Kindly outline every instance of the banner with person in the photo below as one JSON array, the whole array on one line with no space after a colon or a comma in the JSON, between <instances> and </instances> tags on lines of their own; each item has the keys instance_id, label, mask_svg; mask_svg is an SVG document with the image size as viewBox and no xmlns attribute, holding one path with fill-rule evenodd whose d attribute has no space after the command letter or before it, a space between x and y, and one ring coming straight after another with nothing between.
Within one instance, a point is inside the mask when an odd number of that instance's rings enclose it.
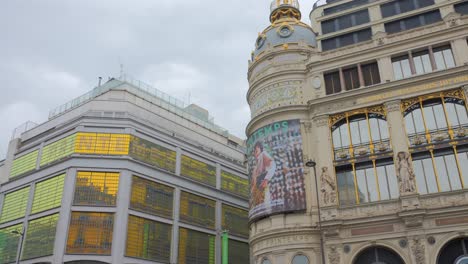
<instances>
[{"instance_id":1,"label":"banner with person","mask_svg":"<svg viewBox=\"0 0 468 264\"><path fill-rule=\"evenodd\" d=\"M250 209L249 216L250 220L268 215L306 209L302 141L299 120L288 120L273 123L259 129L250 135L247 142L248 165L250 180Z\"/></svg>"}]
</instances>

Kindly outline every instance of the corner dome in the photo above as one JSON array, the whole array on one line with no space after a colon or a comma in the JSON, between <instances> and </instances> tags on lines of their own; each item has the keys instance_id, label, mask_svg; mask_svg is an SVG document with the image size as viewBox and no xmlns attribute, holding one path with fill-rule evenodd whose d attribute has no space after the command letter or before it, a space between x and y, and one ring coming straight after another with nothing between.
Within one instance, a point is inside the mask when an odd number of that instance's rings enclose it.
<instances>
[{"instance_id":1,"label":"corner dome","mask_svg":"<svg viewBox=\"0 0 468 264\"><path fill-rule=\"evenodd\" d=\"M273 0L270 7L271 12L270 17L271 25L265 29L262 33L260 33L255 43L255 49L252 53L252 61L256 58L264 51L269 48L272 48L278 46L285 46L285 44L303 43L310 46L315 47L317 46L316 35L310 26L300 21L301 17L298 0Z\"/></svg>"}]
</instances>

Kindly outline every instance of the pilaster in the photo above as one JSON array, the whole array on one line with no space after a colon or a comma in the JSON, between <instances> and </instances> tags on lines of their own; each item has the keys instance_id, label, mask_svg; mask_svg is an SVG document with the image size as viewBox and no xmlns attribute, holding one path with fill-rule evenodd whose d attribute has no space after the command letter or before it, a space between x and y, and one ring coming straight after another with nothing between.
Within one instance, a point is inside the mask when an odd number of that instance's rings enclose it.
<instances>
[{"instance_id":1,"label":"pilaster","mask_svg":"<svg viewBox=\"0 0 468 264\"><path fill-rule=\"evenodd\" d=\"M130 171L122 171L120 174L118 195L116 212L114 216L114 229L113 233L112 254L112 263L118 264L123 263L123 261L126 249L125 241L127 240L126 238L128 222L128 209L130 200L132 179L132 175Z\"/></svg>"},{"instance_id":2,"label":"pilaster","mask_svg":"<svg viewBox=\"0 0 468 264\"><path fill-rule=\"evenodd\" d=\"M172 264L176 264L178 261L178 256L179 234L179 227L180 205L180 198L181 192L180 188L176 187L174 191L173 212L173 224L172 228L171 249L171 259L170 263Z\"/></svg>"},{"instance_id":3,"label":"pilaster","mask_svg":"<svg viewBox=\"0 0 468 264\"><path fill-rule=\"evenodd\" d=\"M394 79L393 70L391 59L390 57L381 57L383 58L378 58L377 61L379 69L381 80L382 84L383 83L395 80Z\"/></svg>"},{"instance_id":4,"label":"pilaster","mask_svg":"<svg viewBox=\"0 0 468 264\"><path fill-rule=\"evenodd\" d=\"M461 39L456 39L451 42L452 50L454 57L456 65L457 66L462 66L468 63L468 53L466 52L467 48L467 43L466 38L459 38Z\"/></svg>"},{"instance_id":5,"label":"pilaster","mask_svg":"<svg viewBox=\"0 0 468 264\"><path fill-rule=\"evenodd\" d=\"M395 159L398 152L404 152L409 153L409 149L408 142L405 129L403 125L405 123L401 111L401 100L395 100L391 101L385 103L387 114L387 120L389 128L390 133L390 137L393 148Z\"/></svg>"}]
</instances>

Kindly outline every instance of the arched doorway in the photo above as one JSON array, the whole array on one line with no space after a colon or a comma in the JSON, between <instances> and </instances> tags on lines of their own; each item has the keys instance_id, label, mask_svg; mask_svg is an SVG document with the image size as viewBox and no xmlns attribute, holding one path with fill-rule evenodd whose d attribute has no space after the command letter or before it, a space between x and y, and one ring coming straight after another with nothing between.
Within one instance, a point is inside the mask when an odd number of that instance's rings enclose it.
<instances>
[{"instance_id":1,"label":"arched doorway","mask_svg":"<svg viewBox=\"0 0 468 264\"><path fill-rule=\"evenodd\" d=\"M468 238L458 238L448 242L441 250L438 257L437 264L468 264Z\"/></svg>"},{"instance_id":2,"label":"arched doorway","mask_svg":"<svg viewBox=\"0 0 468 264\"><path fill-rule=\"evenodd\" d=\"M354 260L353 264L404 264L404 262L400 256L396 253L386 248L382 247L371 247L362 251Z\"/></svg>"}]
</instances>

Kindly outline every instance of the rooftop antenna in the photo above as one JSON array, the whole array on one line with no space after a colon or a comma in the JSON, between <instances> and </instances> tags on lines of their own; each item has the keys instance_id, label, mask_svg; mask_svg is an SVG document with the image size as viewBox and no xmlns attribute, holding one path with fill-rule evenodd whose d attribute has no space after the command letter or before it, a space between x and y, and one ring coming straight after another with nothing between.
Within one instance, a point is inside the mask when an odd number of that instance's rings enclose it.
<instances>
[{"instance_id":1,"label":"rooftop antenna","mask_svg":"<svg viewBox=\"0 0 468 264\"><path fill-rule=\"evenodd\" d=\"M101 85L102 79L102 77L98 77L98 87L102 86Z\"/></svg>"}]
</instances>

